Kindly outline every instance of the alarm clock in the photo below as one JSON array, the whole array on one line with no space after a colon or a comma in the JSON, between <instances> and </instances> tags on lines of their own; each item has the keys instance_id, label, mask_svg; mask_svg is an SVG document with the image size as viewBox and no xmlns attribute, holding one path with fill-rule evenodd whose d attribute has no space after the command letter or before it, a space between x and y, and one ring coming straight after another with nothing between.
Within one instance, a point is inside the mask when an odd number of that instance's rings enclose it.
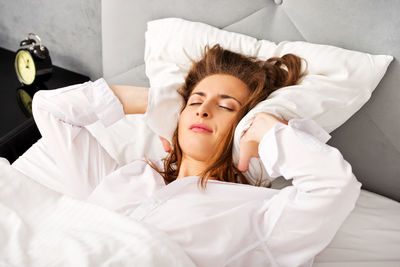
<instances>
[{"instance_id":1,"label":"alarm clock","mask_svg":"<svg viewBox=\"0 0 400 267\"><path fill-rule=\"evenodd\" d=\"M20 42L20 49L16 53L14 66L18 80L25 85L29 85L36 81L44 81L48 79L51 75L53 67L52 66L52 62L50 57L49 50L43 45L39 36L33 33L29 33L25 39ZM39 40L39 45L35 44L37 43L35 39Z\"/></svg>"}]
</instances>

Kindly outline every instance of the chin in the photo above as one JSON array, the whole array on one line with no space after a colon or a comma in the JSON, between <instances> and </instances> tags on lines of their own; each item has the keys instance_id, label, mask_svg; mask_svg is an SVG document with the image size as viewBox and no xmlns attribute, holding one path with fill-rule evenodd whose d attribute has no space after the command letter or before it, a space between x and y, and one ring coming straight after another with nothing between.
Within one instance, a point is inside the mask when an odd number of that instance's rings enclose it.
<instances>
[{"instance_id":1,"label":"chin","mask_svg":"<svg viewBox=\"0 0 400 267\"><path fill-rule=\"evenodd\" d=\"M197 140L193 138L193 139L186 141L180 142L180 146L183 154L184 155L198 161L207 161L210 156L214 151L214 146L210 146L209 144L205 145L204 142L198 142L201 140Z\"/></svg>"},{"instance_id":2,"label":"chin","mask_svg":"<svg viewBox=\"0 0 400 267\"><path fill-rule=\"evenodd\" d=\"M189 130L187 131L183 131L178 133L178 141L183 155L187 156L195 160L200 161L207 161L210 156L215 152L215 148L216 146L213 141L213 136L199 133L195 133Z\"/></svg>"},{"instance_id":3,"label":"chin","mask_svg":"<svg viewBox=\"0 0 400 267\"><path fill-rule=\"evenodd\" d=\"M184 155L189 156L189 157L198 161L207 161L210 156L213 152L209 149L202 146L189 145L186 149L182 147L182 151Z\"/></svg>"}]
</instances>

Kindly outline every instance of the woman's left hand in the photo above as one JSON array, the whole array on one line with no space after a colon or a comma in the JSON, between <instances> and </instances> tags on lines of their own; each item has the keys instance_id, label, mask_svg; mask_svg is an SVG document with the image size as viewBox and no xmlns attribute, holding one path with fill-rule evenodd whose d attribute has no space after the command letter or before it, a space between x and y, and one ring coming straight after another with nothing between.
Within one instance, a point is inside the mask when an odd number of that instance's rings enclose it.
<instances>
[{"instance_id":1,"label":"woman's left hand","mask_svg":"<svg viewBox=\"0 0 400 267\"><path fill-rule=\"evenodd\" d=\"M258 146L260 142L263 137L273 126L279 122L283 123L287 125L289 122L282 120L275 116L268 113L258 113L255 117L249 128L242 137L240 141L239 150L239 157L238 170L243 172L247 171L251 157L259 157L258 150Z\"/></svg>"}]
</instances>

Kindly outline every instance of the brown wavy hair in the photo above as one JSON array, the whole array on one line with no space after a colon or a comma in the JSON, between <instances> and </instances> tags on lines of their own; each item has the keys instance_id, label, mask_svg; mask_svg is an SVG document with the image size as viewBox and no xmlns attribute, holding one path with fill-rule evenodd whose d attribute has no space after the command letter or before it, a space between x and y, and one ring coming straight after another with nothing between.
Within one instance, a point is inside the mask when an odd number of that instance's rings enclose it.
<instances>
[{"instance_id":1,"label":"brown wavy hair","mask_svg":"<svg viewBox=\"0 0 400 267\"><path fill-rule=\"evenodd\" d=\"M207 46L205 47L203 56L199 61L195 62L189 72L182 87L178 90L179 94L183 97L185 104L182 108L181 113L186 105L191 93L198 83L205 78L211 75L218 74L225 74L233 76L244 82L248 87L250 91L250 96L246 103L242 106L238 113L234 122L227 135L222 138L216 153L210 155L208 167L202 173L198 182L205 190L207 181L211 177L221 181L249 184L245 176L237 169L233 162L232 155L232 149L235 129L240 120L245 114L259 103L264 100L274 91L282 87L293 85L298 83L305 73L301 71L302 59L294 54L287 54L281 57L272 57L265 61L253 57L247 56L227 50L217 44L212 47ZM166 185L177 179L182 159L182 152L178 140L178 127L177 127L172 138L171 151L163 160L164 170L159 170L156 165L150 162L150 165L164 178ZM255 185L261 186L261 176Z\"/></svg>"}]
</instances>

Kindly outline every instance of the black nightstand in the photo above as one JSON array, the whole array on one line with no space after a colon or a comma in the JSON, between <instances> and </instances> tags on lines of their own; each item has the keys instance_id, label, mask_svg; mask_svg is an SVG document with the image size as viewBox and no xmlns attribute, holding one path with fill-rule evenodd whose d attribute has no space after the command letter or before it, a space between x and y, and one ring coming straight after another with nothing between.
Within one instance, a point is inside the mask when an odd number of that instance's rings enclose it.
<instances>
[{"instance_id":1,"label":"black nightstand","mask_svg":"<svg viewBox=\"0 0 400 267\"><path fill-rule=\"evenodd\" d=\"M21 155L33 144L38 140L41 136L32 117L27 114L18 102L17 95L17 89L22 87L16 76L14 66L15 52L0 48L0 156L8 159L10 164ZM47 81L43 83L45 89L56 89L70 85L82 83L91 79L88 77L59 67L53 66L53 72L51 78Z\"/></svg>"}]
</instances>

